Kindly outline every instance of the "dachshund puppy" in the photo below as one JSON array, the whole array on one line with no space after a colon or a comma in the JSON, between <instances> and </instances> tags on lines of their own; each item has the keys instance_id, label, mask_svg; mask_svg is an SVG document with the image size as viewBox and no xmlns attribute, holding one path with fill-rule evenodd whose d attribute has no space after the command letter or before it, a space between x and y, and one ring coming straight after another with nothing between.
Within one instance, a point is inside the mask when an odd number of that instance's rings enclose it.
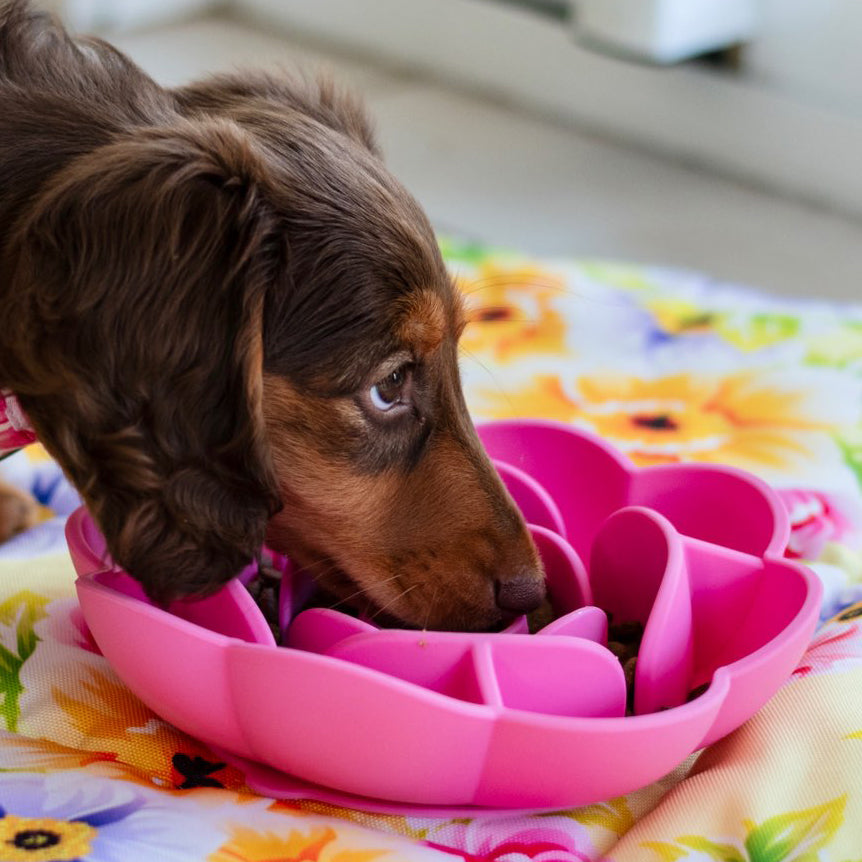
<instances>
[{"instance_id":1,"label":"dachshund puppy","mask_svg":"<svg viewBox=\"0 0 862 862\"><path fill-rule=\"evenodd\" d=\"M222 75L178 90L165 90L101 39L73 40L53 19L22 2L0 3L0 387L13 391L43 443L76 485L106 538L110 553L159 602L213 592L259 554L264 541L308 569L328 591L411 626L485 630L538 605L544 596L544 577L526 526L478 442L459 384L457 344L465 316L425 215L384 166L361 106L327 82L303 83L263 74Z\"/></svg>"}]
</instances>

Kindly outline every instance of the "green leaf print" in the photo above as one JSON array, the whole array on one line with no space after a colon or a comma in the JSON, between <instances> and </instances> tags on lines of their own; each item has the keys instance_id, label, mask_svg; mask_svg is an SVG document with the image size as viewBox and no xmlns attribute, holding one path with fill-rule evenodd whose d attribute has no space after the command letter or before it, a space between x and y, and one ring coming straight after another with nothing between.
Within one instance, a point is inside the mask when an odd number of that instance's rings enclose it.
<instances>
[{"instance_id":1,"label":"green leaf print","mask_svg":"<svg viewBox=\"0 0 862 862\"><path fill-rule=\"evenodd\" d=\"M665 842L646 842L643 846L648 849L653 850L663 862L677 862L689 857L689 850L696 850L707 855L718 862L747 862L740 850L732 845L713 842L705 838L696 836L683 836L676 839L677 844Z\"/></svg>"},{"instance_id":2,"label":"green leaf print","mask_svg":"<svg viewBox=\"0 0 862 862\"><path fill-rule=\"evenodd\" d=\"M857 365L862 359L862 323L855 321L840 321L832 329L814 334L807 340L808 353L805 359L806 364L840 368L846 368Z\"/></svg>"},{"instance_id":3,"label":"green leaf print","mask_svg":"<svg viewBox=\"0 0 862 862\"><path fill-rule=\"evenodd\" d=\"M445 262L450 268L461 264L471 267L478 267L488 262L492 262L498 265L512 264L517 265L524 263L525 259L522 255L501 248L497 248L468 240L459 240L448 237L437 237L438 245Z\"/></svg>"},{"instance_id":4,"label":"green leaf print","mask_svg":"<svg viewBox=\"0 0 862 862\"><path fill-rule=\"evenodd\" d=\"M586 261L582 263L581 268L585 275L594 281L612 287L631 292L655 292L658 286L656 281L650 278L644 268L601 261Z\"/></svg>"},{"instance_id":5,"label":"green leaf print","mask_svg":"<svg viewBox=\"0 0 862 862\"><path fill-rule=\"evenodd\" d=\"M447 264L463 263L474 266L480 264L490 256L487 248L479 243L454 239L447 237L438 237L438 245Z\"/></svg>"},{"instance_id":6,"label":"green leaf print","mask_svg":"<svg viewBox=\"0 0 862 862\"><path fill-rule=\"evenodd\" d=\"M644 842L642 845L645 849L652 850L662 862L678 862L678 860L683 860L688 855L687 851L671 843L663 842Z\"/></svg>"},{"instance_id":7,"label":"green leaf print","mask_svg":"<svg viewBox=\"0 0 862 862\"><path fill-rule=\"evenodd\" d=\"M586 826L597 826L608 830L620 836L624 834L634 825L635 819L625 797L618 797L607 802L587 806L573 811L567 815L576 821Z\"/></svg>"},{"instance_id":8,"label":"green leaf print","mask_svg":"<svg viewBox=\"0 0 862 862\"><path fill-rule=\"evenodd\" d=\"M720 317L721 323L718 328L723 338L741 350L748 352L756 351L780 342L788 340L796 336L800 329L800 319L791 315L761 312L750 315L724 315Z\"/></svg>"},{"instance_id":9,"label":"green leaf print","mask_svg":"<svg viewBox=\"0 0 862 862\"><path fill-rule=\"evenodd\" d=\"M7 730L14 732L17 727L17 722L20 714L19 701L20 696L23 692L23 688L20 682L20 671L23 661L0 644L0 697L2 701L0 705L0 712L5 722Z\"/></svg>"},{"instance_id":10,"label":"green leaf print","mask_svg":"<svg viewBox=\"0 0 862 862\"><path fill-rule=\"evenodd\" d=\"M44 607L49 600L29 591L22 591L15 594L0 604L0 634L5 635L0 638L8 644L14 635L15 652L0 642L0 713L8 731L15 732L20 714L19 699L24 690L20 680L20 671L25 662L34 652L39 641L35 631L35 623L45 616Z\"/></svg>"},{"instance_id":11,"label":"green leaf print","mask_svg":"<svg viewBox=\"0 0 862 862\"><path fill-rule=\"evenodd\" d=\"M775 816L755 828L752 823L745 843L751 862L816 862L820 850L830 842L843 821L846 797L842 796L825 804L801 811Z\"/></svg>"},{"instance_id":12,"label":"green leaf print","mask_svg":"<svg viewBox=\"0 0 862 862\"><path fill-rule=\"evenodd\" d=\"M691 857L690 851L697 851L699 859L705 854L717 862L819 862L821 850L831 843L843 822L847 796L842 796L823 804L807 809L774 816L759 825L749 822L744 823L747 833L743 848L730 843L713 841L703 836L688 835L678 837L671 842L655 841L642 843L643 848L653 851L662 862L682 862Z\"/></svg>"}]
</instances>

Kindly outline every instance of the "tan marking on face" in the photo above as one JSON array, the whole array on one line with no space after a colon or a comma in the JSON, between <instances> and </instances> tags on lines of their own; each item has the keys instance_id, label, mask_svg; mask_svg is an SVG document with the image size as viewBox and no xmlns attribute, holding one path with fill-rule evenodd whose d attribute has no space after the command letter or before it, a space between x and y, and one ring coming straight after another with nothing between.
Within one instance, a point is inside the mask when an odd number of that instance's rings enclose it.
<instances>
[{"instance_id":1,"label":"tan marking on face","mask_svg":"<svg viewBox=\"0 0 862 862\"><path fill-rule=\"evenodd\" d=\"M421 290L410 295L403 305L403 316L398 335L403 342L411 347L421 356L431 353L438 347L444 338L447 326L447 313L443 302L438 294L430 290Z\"/></svg>"},{"instance_id":2,"label":"tan marking on face","mask_svg":"<svg viewBox=\"0 0 862 862\"><path fill-rule=\"evenodd\" d=\"M356 605L367 599L372 609L384 609L408 624L433 628L486 629L500 622L500 612L494 601L494 577L526 574L541 578L541 568L525 526L486 457L474 450L472 440L460 440L450 431L435 433L418 465L409 471L394 468L375 473L360 472L345 454L352 435L381 432L368 428L350 400L325 399L295 392L281 377L264 377L266 427L284 508L271 520L267 542L316 574L323 585L342 599L352 596Z\"/></svg>"},{"instance_id":3,"label":"tan marking on face","mask_svg":"<svg viewBox=\"0 0 862 862\"><path fill-rule=\"evenodd\" d=\"M343 452L346 448L345 438L352 433L362 433L363 429L353 405L339 399L325 399L295 392L281 377L264 375L264 387L266 392L264 412L272 457L284 504L284 510L272 526L272 530L289 532L296 540L300 556L304 547L323 549L333 546L366 557L373 554L372 548L365 547L366 538L379 531L379 513L382 506L398 479L389 473L370 476L356 472Z\"/></svg>"}]
</instances>

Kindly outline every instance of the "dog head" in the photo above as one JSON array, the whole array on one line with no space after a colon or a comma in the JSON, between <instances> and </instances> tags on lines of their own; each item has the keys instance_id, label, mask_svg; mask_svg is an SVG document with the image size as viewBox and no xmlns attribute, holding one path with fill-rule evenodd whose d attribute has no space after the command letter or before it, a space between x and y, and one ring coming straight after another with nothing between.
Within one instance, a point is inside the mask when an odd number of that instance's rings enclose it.
<instances>
[{"instance_id":1,"label":"dog head","mask_svg":"<svg viewBox=\"0 0 862 862\"><path fill-rule=\"evenodd\" d=\"M162 90L122 56L98 41L77 46L55 27L48 56L31 31L54 26L15 3L16 14L0 24L7 48L0 93L7 119L0 119L0 182L19 175L24 188L0 196L5 242L0 269L4 283L0 384L15 389L40 436L82 492L114 555L158 601L214 591L256 555L265 540L300 563L334 594L414 626L485 629L538 604L544 592L542 573L525 525L484 454L468 417L458 379L457 340L464 323L460 303L421 209L384 168L357 104L326 84L289 83L267 76L230 76L174 92ZM31 153L35 131L62 117L49 152Z\"/></svg>"}]
</instances>

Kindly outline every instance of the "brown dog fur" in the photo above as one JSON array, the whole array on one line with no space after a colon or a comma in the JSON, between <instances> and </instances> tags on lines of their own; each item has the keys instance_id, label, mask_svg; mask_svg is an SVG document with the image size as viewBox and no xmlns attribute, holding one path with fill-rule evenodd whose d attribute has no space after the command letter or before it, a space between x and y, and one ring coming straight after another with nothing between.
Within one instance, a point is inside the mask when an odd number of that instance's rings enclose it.
<instances>
[{"instance_id":1,"label":"brown dog fur","mask_svg":"<svg viewBox=\"0 0 862 862\"><path fill-rule=\"evenodd\" d=\"M4 542L17 534L33 527L38 523L39 515L39 507L36 501L32 496L10 484L0 481L0 543Z\"/></svg>"},{"instance_id":2,"label":"brown dog fur","mask_svg":"<svg viewBox=\"0 0 862 862\"><path fill-rule=\"evenodd\" d=\"M363 600L409 624L449 628L485 628L541 601L542 573L524 524L478 443L460 391L456 342L463 324L460 304L421 208L385 169L359 103L327 82L309 83L261 74L221 76L174 91L161 88L119 52L98 39L73 40L49 17L18 1L0 5L0 385L15 391L44 444L77 486L105 535L112 555L160 602L215 590L258 554L265 539L309 568L331 591ZM378 407L384 380L394 403Z\"/></svg>"}]
</instances>

